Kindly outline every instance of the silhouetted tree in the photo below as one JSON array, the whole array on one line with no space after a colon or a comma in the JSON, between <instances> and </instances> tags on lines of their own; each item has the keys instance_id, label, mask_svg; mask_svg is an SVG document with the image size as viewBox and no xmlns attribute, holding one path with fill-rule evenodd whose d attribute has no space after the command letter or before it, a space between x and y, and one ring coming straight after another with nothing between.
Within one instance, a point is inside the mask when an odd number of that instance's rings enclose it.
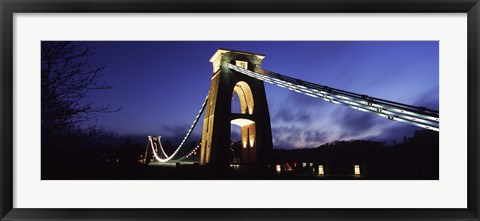
<instances>
[{"instance_id":1,"label":"silhouetted tree","mask_svg":"<svg viewBox=\"0 0 480 221\"><path fill-rule=\"evenodd\" d=\"M114 134L107 131L96 125L95 117L100 113L104 113L117 111L120 109L114 109L107 105L96 106L85 99L89 91L109 89L112 87L104 82L99 81L100 73L104 68L104 66L95 66L89 63L89 58L92 54L88 47L78 43L54 41L43 41L41 44L41 113L42 163L48 163L52 165L62 162L71 162L80 161L81 155L86 153L75 150L89 142L94 142L100 139L111 138Z\"/></svg>"}]
</instances>

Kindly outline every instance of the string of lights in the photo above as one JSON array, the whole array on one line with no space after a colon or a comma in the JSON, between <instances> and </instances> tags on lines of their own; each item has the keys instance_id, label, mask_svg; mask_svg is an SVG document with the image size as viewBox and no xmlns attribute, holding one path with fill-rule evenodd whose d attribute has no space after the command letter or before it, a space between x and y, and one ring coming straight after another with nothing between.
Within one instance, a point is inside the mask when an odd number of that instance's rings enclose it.
<instances>
[{"instance_id":1,"label":"string of lights","mask_svg":"<svg viewBox=\"0 0 480 221\"><path fill-rule=\"evenodd\" d=\"M199 143L192 151L183 157L179 159L181 160L185 158L188 158L193 155L196 154L197 149L201 147L201 143Z\"/></svg>"},{"instance_id":2,"label":"string of lights","mask_svg":"<svg viewBox=\"0 0 480 221\"><path fill-rule=\"evenodd\" d=\"M147 148L148 150L148 144L150 144L153 153L156 160L163 163L163 162L167 162L171 160L179 151L184 145L186 141L190 136L204 110L209 96L208 97L208 93L203 103L190 128L187 133L184 137L182 141L172 154L169 156L165 153L164 149L161 143L161 136L154 137L152 136L148 136L148 141ZM158 145L165 158L160 157L154 147L154 141L158 141Z\"/></svg>"},{"instance_id":3,"label":"string of lights","mask_svg":"<svg viewBox=\"0 0 480 221\"><path fill-rule=\"evenodd\" d=\"M407 123L430 130L439 131L439 118L438 111L431 110L424 108L399 103L371 97L337 89L308 82L258 68L254 72L232 64L228 64L228 68L251 77L300 93L313 97L322 99L330 103L341 104L357 110L373 113L391 120Z\"/></svg>"}]
</instances>

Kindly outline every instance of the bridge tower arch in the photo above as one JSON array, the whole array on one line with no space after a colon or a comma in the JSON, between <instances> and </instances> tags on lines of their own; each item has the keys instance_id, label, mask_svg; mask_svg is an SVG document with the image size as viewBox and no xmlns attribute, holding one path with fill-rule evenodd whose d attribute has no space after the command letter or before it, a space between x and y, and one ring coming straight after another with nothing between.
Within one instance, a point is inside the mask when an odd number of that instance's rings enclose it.
<instances>
[{"instance_id":1,"label":"bridge tower arch","mask_svg":"<svg viewBox=\"0 0 480 221\"><path fill-rule=\"evenodd\" d=\"M264 55L250 53L225 49L218 49L209 61L213 64L213 72L208 100L206 106L202 134L202 139L200 155L200 164L212 166L216 168L228 168L230 164L231 124L235 124L241 127L242 147L242 156L240 162L240 168L245 167L264 167L270 164L273 150L270 119L264 85L263 81L250 77L235 71L228 68L226 64L234 64L253 71L255 67L260 67L263 59ZM232 113L231 106L232 98L235 93L239 96L241 113Z\"/></svg>"}]
</instances>

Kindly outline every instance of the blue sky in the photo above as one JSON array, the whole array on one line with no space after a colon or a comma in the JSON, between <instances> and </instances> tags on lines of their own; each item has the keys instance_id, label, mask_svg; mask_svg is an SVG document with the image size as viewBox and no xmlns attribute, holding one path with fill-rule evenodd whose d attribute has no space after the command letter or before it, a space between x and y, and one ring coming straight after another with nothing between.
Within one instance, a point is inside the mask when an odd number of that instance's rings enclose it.
<instances>
[{"instance_id":1,"label":"blue sky","mask_svg":"<svg viewBox=\"0 0 480 221\"><path fill-rule=\"evenodd\" d=\"M425 107L438 110L439 94L439 61L437 41L298 41L222 41L174 42L170 41L156 42L107 42L82 42L96 54L89 59L92 64L106 65L101 79L112 85L112 89L92 92L87 99L97 104L109 104L115 107L122 107L122 111L99 115L96 123L120 135L161 135L176 141L185 134L198 111L209 89L212 66L209 59L219 47L267 55L261 66L268 70L323 85L398 102ZM389 142L411 135L413 131L421 128L388 120L369 113L358 111L339 105L333 104L266 83L265 85L270 113L274 148L302 148L313 147L336 140L371 139ZM191 139L198 139L201 133L202 121L200 121ZM232 138L237 137L238 130L234 129Z\"/></svg>"}]
</instances>

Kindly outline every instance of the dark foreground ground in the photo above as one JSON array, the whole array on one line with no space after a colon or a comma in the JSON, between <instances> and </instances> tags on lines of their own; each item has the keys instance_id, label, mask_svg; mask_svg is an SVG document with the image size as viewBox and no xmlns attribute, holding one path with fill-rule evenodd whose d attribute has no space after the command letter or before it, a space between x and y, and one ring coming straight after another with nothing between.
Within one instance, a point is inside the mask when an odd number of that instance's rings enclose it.
<instances>
[{"instance_id":1,"label":"dark foreground ground","mask_svg":"<svg viewBox=\"0 0 480 221\"><path fill-rule=\"evenodd\" d=\"M198 154L186 159L190 162L157 163L143 164L145 156L145 145L134 145L127 139L125 144L113 147L109 146L99 146L88 148L81 147L75 148L62 146L52 149L42 148L42 159L41 172L42 180L439 180L439 139L438 132L425 131L416 131L412 137L404 138L403 142L391 145L387 145L381 142L356 140L350 141L339 141L323 145L315 148L291 150L274 149L270 166L262 169L241 167L220 170L198 165ZM355 167L360 167L360 175L354 175ZM194 148L197 143L193 142L190 148ZM323 169L323 176L319 170L321 165ZM173 149L167 149L173 153Z\"/></svg>"},{"instance_id":2,"label":"dark foreground ground","mask_svg":"<svg viewBox=\"0 0 480 221\"><path fill-rule=\"evenodd\" d=\"M50 168L51 173L42 173L42 180L426 180L435 179L435 177L427 177L421 174L415 173L405 173L402 175L397 174L380 176L364 174L359 175L347 174L319 175L315 168L307 167L296 170L288 171L283 170L279 172L275 171L274 167L262 169L236 170L232 169L222 170L213 169L195 164L186 164L188 165L166 166L157 166L140 165L133 167L116 166L100 168Z\"/></svg>"}]
</instances>

